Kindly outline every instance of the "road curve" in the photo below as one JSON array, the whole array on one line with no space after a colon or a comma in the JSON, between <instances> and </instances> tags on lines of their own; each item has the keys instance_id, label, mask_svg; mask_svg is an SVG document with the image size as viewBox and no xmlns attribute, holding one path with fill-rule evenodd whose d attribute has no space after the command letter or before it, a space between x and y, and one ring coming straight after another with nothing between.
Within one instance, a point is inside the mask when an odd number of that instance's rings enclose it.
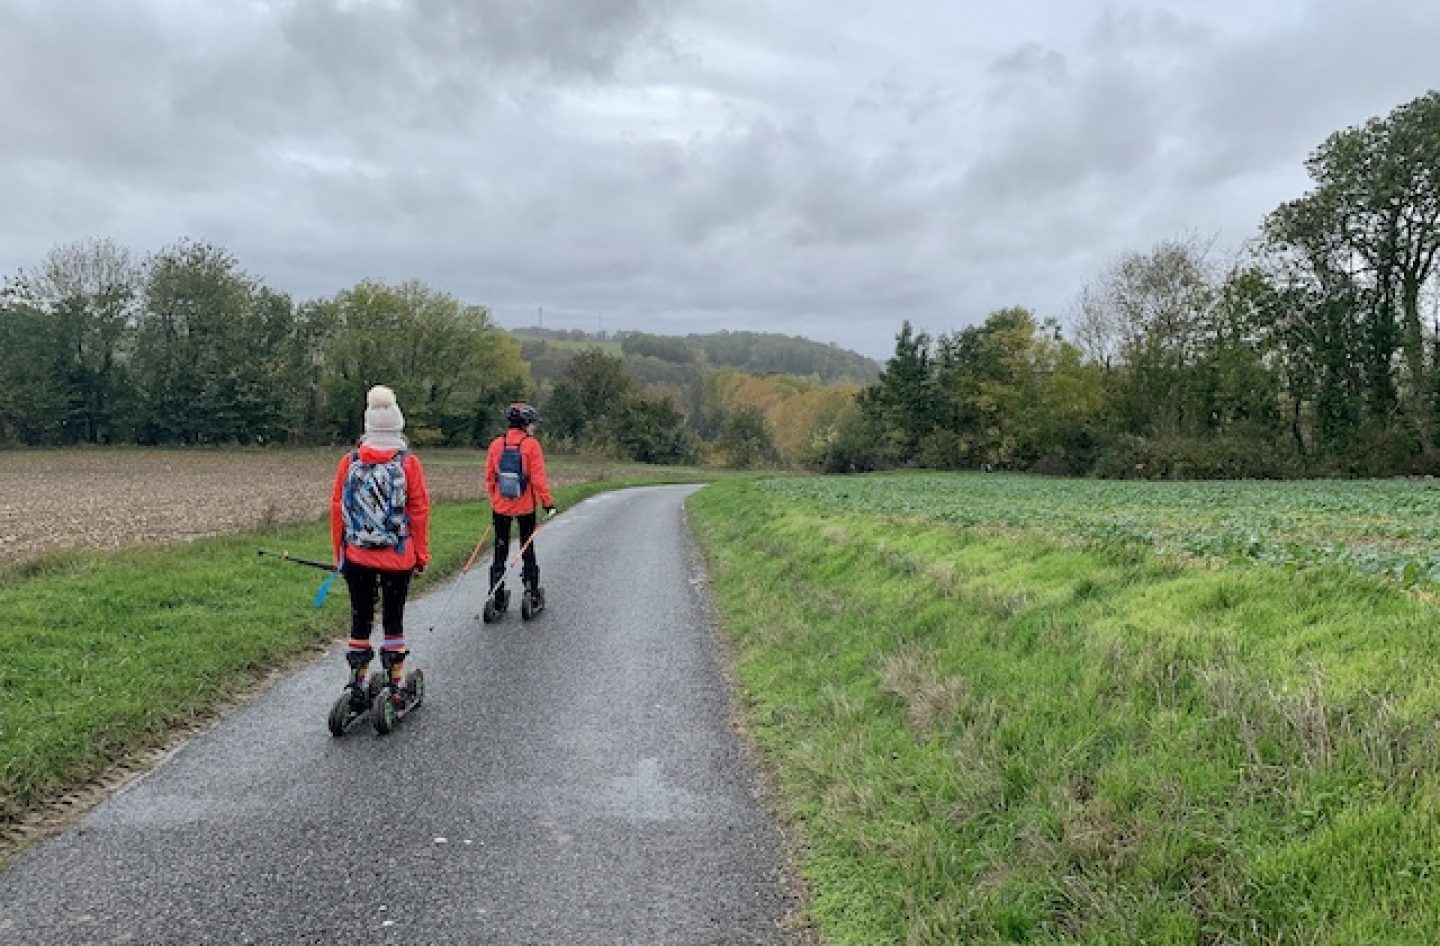
<instances>
[{"instance_id":1,"label":"road curve","mask_svg":"<svg viewBox=\"0 0 1440 946\"><path fill-rule=\"evenodd\" d=\"M345 673L340 649L286 678L194 739L65 832L25 852L0 877L0 941L10 946L73 944L564 944L784 944L781 921L789 908L780 833L758 800L757 783L731 727L729 699L705 595L703 571L685 523L682 501L696 487L652 487L601 494L544 526L536 541L549 608L524 624L515 606L497 625L480 623L486 572L482 566L412 602L407 623L414 662L427 674L427 701L388 737L375 736L364 719L341 740L329 736L324 720Z\"/></svg>"}]
</instances>

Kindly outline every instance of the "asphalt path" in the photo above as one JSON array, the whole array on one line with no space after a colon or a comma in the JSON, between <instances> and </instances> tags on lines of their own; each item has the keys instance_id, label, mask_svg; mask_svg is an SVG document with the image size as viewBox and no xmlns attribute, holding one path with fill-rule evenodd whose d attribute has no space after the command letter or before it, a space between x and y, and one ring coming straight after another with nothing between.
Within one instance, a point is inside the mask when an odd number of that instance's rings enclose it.
<instances>
[{"instance_id":1,"label":"asphalt path","mask_svg":"<svg viewBox=\"0 0 1440 946\"><path fill-rule=\"evenodd\" d=\"M480 622L487 571L482 565L412 601L406 618L413 663L426 672L427 700L388 736L376 736L364 718L342 739L330 736L325 718L345 679L342 648L287 677L186 744L69 829L22 854L0 877L0 942L10 946L105 943L164 944L296 943L435 944L780 944L790 942L780 923L789 908L780 833L760 801L759 784L731 724L731 708L699 558L684 520L683 499L696 487L652 487L601 494L551 520L536 538L548 608L529 623L520 621L517 592L510 611L495 625ZM344 588L330 606L343 614Z\"/></svg>"}]
</instances>

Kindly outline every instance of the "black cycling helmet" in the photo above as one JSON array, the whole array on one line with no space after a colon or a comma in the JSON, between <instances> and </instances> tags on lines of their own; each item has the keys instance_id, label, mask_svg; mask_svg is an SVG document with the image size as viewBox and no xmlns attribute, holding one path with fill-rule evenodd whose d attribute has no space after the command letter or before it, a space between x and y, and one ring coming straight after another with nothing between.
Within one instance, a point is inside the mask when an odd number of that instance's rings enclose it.
<instances>
[{"instance_id":1,"label":"black cycling helmet","mask_svg":"<svg viewBox=\"0 0 1440 946\"><path fill-rule=\"evenodd\" d=\"M506 417L508 425L513 428L523 428L539 422L539 413L533 406L523 403L514 403L508 408Z\"/></svg>"}]
</instances>

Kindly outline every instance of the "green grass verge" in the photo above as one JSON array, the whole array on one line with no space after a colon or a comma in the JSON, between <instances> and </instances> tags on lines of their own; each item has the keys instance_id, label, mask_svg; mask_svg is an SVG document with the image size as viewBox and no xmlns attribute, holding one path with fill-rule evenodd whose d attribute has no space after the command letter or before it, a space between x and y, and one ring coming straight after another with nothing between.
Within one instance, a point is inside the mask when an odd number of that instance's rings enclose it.
<instances>
[{"instance_id":1,"label":"green grass verge","mask_svg":"<svg viewBox=\"0 0 1440 946\"><path fill-rule=\"evenodd\" d=\"M162 744L175 729L202 718L277 665L311 648L343 636L348 628L347 596L338 585L320 610L310 604L325 573L256 555L257 545L321 561L330 559L328 524L316 523L185 543L108 552L66 552L28 561L0 572L0 695L0 827L97 776L127 754ZM417 590L461 568L490 519L487 502L442 504L432 516L432 568L416 583ZM642 479L587 482L555 490L561 510L590 495L614 488L665 482L652 471Z\"/></svg>"},{"instance_id":2,"label":"green grass verge","mask_svg":"<svg viewBox=\"0 0 1440 946\"><path fill-rule=\"evenodd\" d=\"M757 740L778 772L783 815L795 828L814 921L831 944L1122 943L1415 944L1440 942L1440 662L1434 606L1381 579L1330 570L1163 562L1134 543L956 525L942 509L901 519L836 502L856 481L821 479L783 485L739 481L714 484L690 499L690 518L706 552L720 615L734 642L742 703Z\"/></svg>"}]
</instances>

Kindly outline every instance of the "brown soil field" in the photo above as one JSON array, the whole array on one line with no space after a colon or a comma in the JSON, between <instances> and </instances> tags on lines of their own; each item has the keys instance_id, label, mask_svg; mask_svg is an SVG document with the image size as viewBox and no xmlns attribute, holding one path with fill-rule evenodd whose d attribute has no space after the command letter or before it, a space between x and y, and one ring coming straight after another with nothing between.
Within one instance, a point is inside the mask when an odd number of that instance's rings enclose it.
<instances>
[{"instance_id":1,"label":"brown soil field","mask_svg":"<svg viewBox=\"0 0 1440 946\"><path fill-rule=\"evenodd\" d=\"M300 450L87 448L50 450L0 450L0 563L9 563L51 550L66 548L113 548L142 543L176 541L291 522L315 521L328 515L330 493L341 449ZM483 453L475 450L419 450L433 502L483 499ZM625 466L560 461L549 464L551 487L636 473Z\"/></svg>"}]
</instances>

